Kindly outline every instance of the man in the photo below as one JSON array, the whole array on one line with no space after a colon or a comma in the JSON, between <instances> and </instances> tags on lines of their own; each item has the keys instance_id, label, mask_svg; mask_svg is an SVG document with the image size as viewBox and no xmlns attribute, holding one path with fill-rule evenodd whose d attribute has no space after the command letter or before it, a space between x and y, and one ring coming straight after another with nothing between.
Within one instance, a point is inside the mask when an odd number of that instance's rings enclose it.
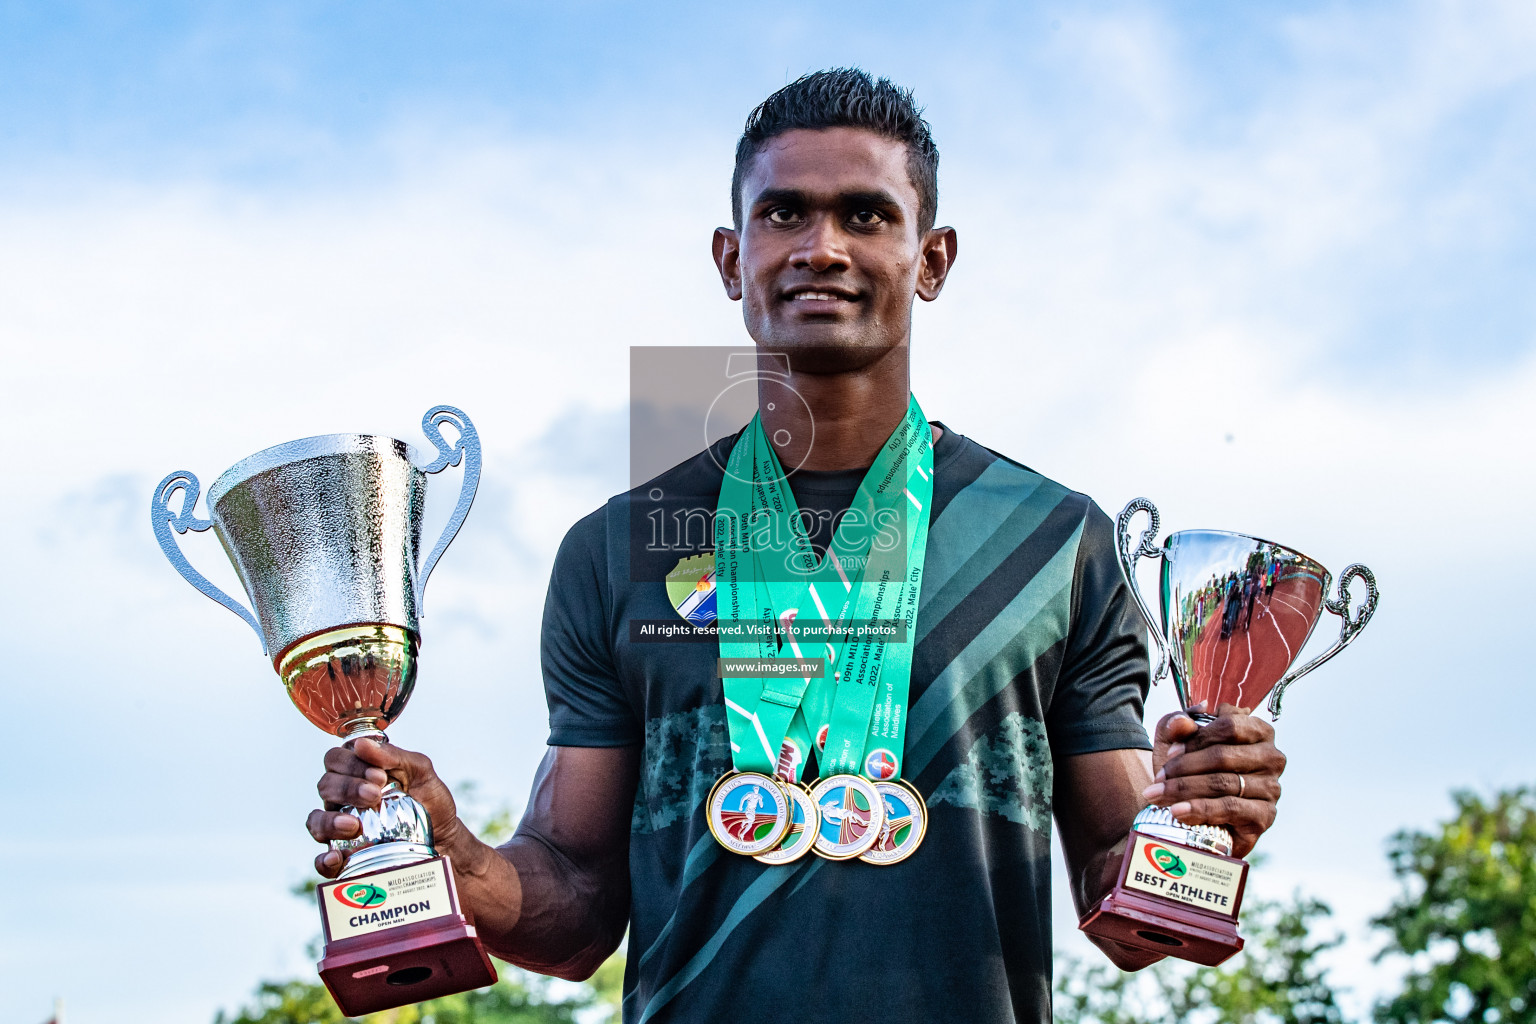
<instances>
[{"instance_id":1,"label":"man","mask_svg":"<svg viewBox=\"0 0 1536 1024\"><path fill-rule=\"evenodd\" d=\"M742 798L741 810L745 816L741 831L745 835L750 835L754 833L757 820L757 812L765 800L761 789L753 788Z\"/></svg>"},{"instance_id":2,"label":"man","mask_svg":"<svg viewBox=\"0 0 1536 1024\"><path fill-rule=\"evenodd\" d=\"M788 373L759 380L761 435L754 424L577 523L558 552L544 620L543 663L551 721L550 744L517 836L497 850L478 841L456 816L452 798L424 755L367 742L329 752L309 830L320 842L357 835L358 823L340 806L373 806L387 777L398 781L427 808L487 948L509 962L566 978L584 978L629 934L624 1020L739 1021L779 1020L1044 1021L1050 1019L1050 827L1055 814L1080 913L1110 889L1133 816L1149 800L1188 822L1227 824L1242 856L1273 821L1283 761L1267 725L1232 707L1201 728L1183 714L1164 718L1150 743L1140 720L1149 674L1143 631L1114 560L1110 522L1090 501L938 424L927 425L908 393L912 299L936 300L957 254L956 231L935 225L937 152L909 93L852 69L811 74L774 94L748 118L732 186L734 227L714 232L714 262L759 351L787 358ZM820 558L837 517L865 494L867 472L899 438L932 467L923 546L909 669L904 741L888 755L929 805L928 834L914 855L888 867L810 857L772 868L725 849L709 832L705 795L741 755L736 720L727 721L712 644L636 642L628 623L677 616L663 582L678 555L636 541L636 525L650 504L724 506L725 467L746 437L771 438ZM1158 956L1101 942L1115 964L1135 970ZM722 610L742 589L725 574L717 582ZM335 877L343 858L331 851L316 859L320 874ZM1025 359L998 370L1026 373Z\"/></svg>"}]
</instances>

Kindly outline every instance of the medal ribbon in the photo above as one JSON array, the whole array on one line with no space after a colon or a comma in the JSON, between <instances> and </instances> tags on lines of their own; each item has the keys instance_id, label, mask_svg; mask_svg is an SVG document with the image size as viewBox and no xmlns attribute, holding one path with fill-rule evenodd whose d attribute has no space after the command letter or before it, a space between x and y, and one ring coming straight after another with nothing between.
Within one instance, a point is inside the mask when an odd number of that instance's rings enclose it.
<instances>
[{"instance_id":1,"label":"medal ribbon","mask_svg":"<svg viewBox=\"0 0 1536 1024\"><path fill-rule=\"evenodd\" d=\"M905 417L881 449L838 527L826 556L818 560L778 460L757 416L733 447L721 489L715 526L717 595L723 606L720 619L762 627L755 637L720 637L720 658L826 657L824 677L769 675L757 678L730 676L723 679L734 768L799 778L814 727L829 726L823 773L862 770L865 750L886 749L895 761L867 774L884 779L898 777L903 743L915 621L933 489L931 430L914 398ZM796 636L796 623L867 624L872 618L903 621L907 638L890 649L884 636L840 634L803 650ZM786 736L802 757L787 758Z\"/></svg>"}]
</instances>

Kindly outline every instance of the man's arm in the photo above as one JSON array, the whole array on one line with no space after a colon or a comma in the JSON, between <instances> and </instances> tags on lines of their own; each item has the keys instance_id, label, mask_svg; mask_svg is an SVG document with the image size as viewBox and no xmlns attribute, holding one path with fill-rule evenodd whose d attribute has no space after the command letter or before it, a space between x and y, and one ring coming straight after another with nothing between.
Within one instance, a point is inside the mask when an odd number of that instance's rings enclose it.
<instances>
[{"instance_id":1,"label":"man's arm","mask_svg":"<svg viewBox=\"0 0 1536 1024\"><path fill-rule=\"evenodd\" d=\"M1181 712L1165 716L1156 727L1153 752L1125 749L1065 757L1057 767L1054 802L1075 905L1080 918L1101 901L1114 886L1134 816L1148 803L1169 807L1184 824L1221 824L1234 833L1234 856L1245 856L1274 820L1285 756L1273 745L1273 727L1239 708L1223 705L1216 720L1202 727ZM1091 936L1121 970L1137 970L1163 958L1159 955Z\"/></svg>"},{"instance_id":2,"label":"man's arm","mask_svg":"<svg viewBox=\"0 0 1536 1024\"><path fill-rule=\"evenodd\" d=\"M585 980L618 947L628 922L630 889L628 865L629 828L639 771L639 747L551 747L537 771L527 811L512 840L495 849L478 839L458 817L453 798L425 755L363 739L351 749L336 747L325 755L326 772L317 786L326 808L310 812L307 829L319 842L356 837L361 826L355 817L339 813L340 806L377 807L381 786L392 778L424 806L432 820L436 850L451 857L462 906L469 912L488 951L521 967L572 980ZM317 871L333 879L345 863L338 853L327 851L316 858Z\"/></svg>"},{"instance_id":3,"label":"man's arm","mask_svg":"<svg viewBox=\"0 0 1536 1024\"><path fill-rule=\"evenodd\" d=\"M1140 794L1152 781L1152 753L1143 750L1121 749L1066 757L1056 768L1053 800L1074 903L1079 920L1113 888L1134 815L1146 805ZM1121 970L1138 970L1159 960L1163 956L1089 936Z\"/></svg>"}]
</instances>

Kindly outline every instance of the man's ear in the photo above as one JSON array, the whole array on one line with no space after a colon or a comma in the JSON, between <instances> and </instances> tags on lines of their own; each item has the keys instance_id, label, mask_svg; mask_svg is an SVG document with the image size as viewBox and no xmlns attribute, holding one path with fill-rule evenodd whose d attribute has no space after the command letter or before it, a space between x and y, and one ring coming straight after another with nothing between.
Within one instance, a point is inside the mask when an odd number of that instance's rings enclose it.
<instances>
[{"instance_id":1,"label":"man's ear","mask_svg":"<svg viewBox=\"0 0 1536 1024\"><path fill-rule=\"evenodd\" d=\"M741 300L743 293L740 269L740 240L737 230L721 227L715 230L713 238L712 249L714 259L727 295L733 301Z\"/></svg>"},{"instance_id":2,"label":"man's ear","mask_svg":"<svg viewBox=\"0 0 1536 1024\"><path fill-rule=\"evenodd\" d=\"M932 301L938 297L957 256L957 233L953 227L942 227L929 230L924 237L921 258L922 262L916 286L916 294L925 301Z\"/></svg>"}]
</instances>

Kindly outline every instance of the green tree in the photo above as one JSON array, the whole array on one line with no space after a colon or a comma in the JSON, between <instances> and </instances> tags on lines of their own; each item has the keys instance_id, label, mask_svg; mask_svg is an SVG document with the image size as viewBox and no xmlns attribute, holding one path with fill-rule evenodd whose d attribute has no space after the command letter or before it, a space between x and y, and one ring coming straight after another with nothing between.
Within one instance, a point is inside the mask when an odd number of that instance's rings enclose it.
<instances>
[{"instance_id":1,"label":"green tree","mask_svg":"<svg viewBox=\"0 0 1536 1024\"><path fill-rule=\"evenodd\" d=\"M1497 1024L1536 1022L1536 792L1521 786L1485 801L1470 792L1455 792L1456 815L1433 832L1400 831L1388 843L1393 873L1404 883L1401 895L1374 924L1388 933L1389 943L1379 956L1407 958L1407 970L1400 994L1377 1005L1375 1015L1379 1022Z\"/></svg>"},{"instance_id":2,"label":"green tree","mask_svg":"<svg viewBox=\"0 0 1536 1024\"><path fill-rule=\"evenodd\" d=\"M1224 965L1210 969L1169 958L1138 973L1123 973L1102 960L1090 965L1069 957L1058 964L1055 1000L1057 1024L1342 1024L1343 1017L1327 972L1318 957L1342 943L1342 936L1314 939L1314 923L1332 914L1326 903L1297 895L1287 904L1252 900L1243 915L1246 949Z\"/></svg>"},{"instance_id":3,"label":"green tree","mask_svg":"<svg viewBox=\"0 0 1536 1024\"><path fill-rule=\"evenodd\" d=\"M215 1024L341 1024L347 1020L333 1002L323 984L298 979L281 982L262 982L258 985L255 1004L244 1008L236 1016L230 1017L220 1010L215 1019Z\"/></svg>"},{"instance_id":4,"label":"green tree","mask_svg":"<svg viewBox=\"0 0 1536 1024\"><path fill-rule=\"evenodd\" d=\"M563 986L574 991L558 993L549 979L498 964L500 979L494 986L371 1014L360 1019L368 1024L575 1024L577 1011L601 1005L596 992L589 986ZM264 982L258 987L256 1002L233 1017L218 1013L215 1024L343 1024L350 1019L341 1014L321 982L296 979L284 982Z\"/></svg>"},{"instance_id":5,"label":"green tree","mask_svg":"<svg viewBox=\"0 0 1536 1024\"><path fill-rule=\"evenodd\" d=\"M592 990L592 1006L606 1012L606 1020L610 1022L618 1022L621 1017L624 978L626 967L625 950L621 948L601 965L587 984Z\"/></svg>"}]
</instances>

